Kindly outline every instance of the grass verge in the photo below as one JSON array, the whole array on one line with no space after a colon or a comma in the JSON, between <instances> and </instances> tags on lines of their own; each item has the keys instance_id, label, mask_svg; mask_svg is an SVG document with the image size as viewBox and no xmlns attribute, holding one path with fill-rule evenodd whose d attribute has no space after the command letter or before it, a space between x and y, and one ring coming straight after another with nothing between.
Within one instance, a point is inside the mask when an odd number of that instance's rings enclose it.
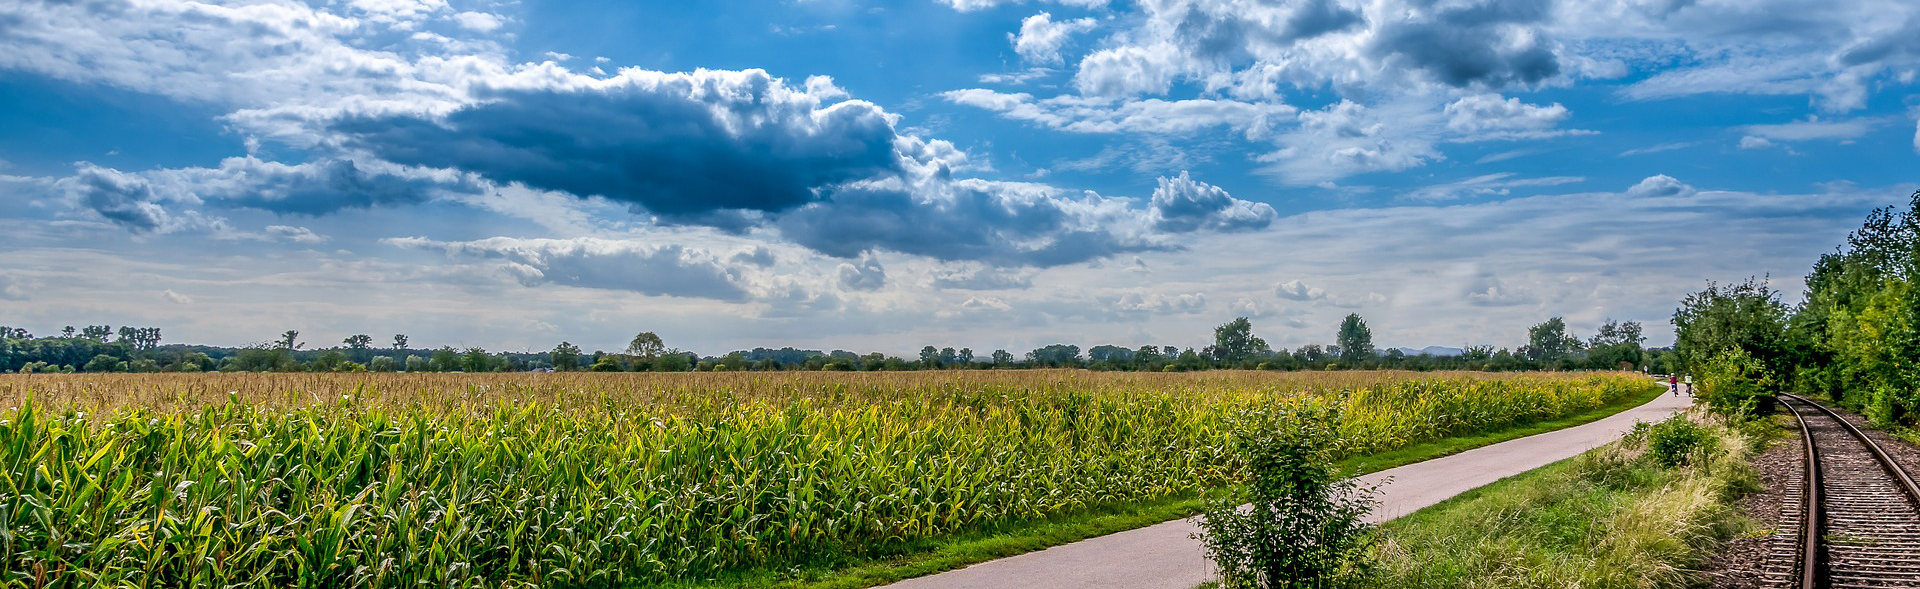
<instances>
[{"instance_id":1,"label":"grass verge","mask_svg":"<svg viewBox=\"0 0 1920 589\"><path fill-rule=\"evenodd\" d=\"M1608 446L1479 488L1385 524L1378 554L1378 586L1417 588L1540 587L1632 587L1687 586L1702 581L1691 571L1721 543L1750 525L1733 504L1737 498L1759 487L1749 461L1764 435L1752 427L1745 432L1709 423L1710 441L1684 456L1685 463L1667 467L1646 437L1633 435Z\"/></svg>"},{"instance_id":2,"label":"grass verge","mask_svg":"<svg viewBox=\"0 0 1920 589\"><path fill-rule=\"evenodd\" d=\"M974 533L910 543L883 554L868 554L779 570L755 570L679 585L688 588L721 587L780 587L804 589L859 589L963 567L968 565L1192 516L1204 508L1204 495L1194 494L1144 503L1104 507L1038 521L987 529ZM1340 466L1355 476L1444 456L1523 437L1589 423L1651 401L1667 391L1660 389L1634 396L1586 412L1554 420L1426 442L1391 451L1345 459Z\"/></svg>"}]
</instances>

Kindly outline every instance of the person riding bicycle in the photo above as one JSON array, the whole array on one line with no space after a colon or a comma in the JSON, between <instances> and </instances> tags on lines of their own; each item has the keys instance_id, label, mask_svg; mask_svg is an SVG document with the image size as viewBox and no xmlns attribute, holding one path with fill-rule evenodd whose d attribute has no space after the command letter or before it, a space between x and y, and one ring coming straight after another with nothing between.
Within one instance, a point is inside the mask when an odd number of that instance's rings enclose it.
<instances>
[{"instance_id":1,"label":"person riding bicycle","mask_svg":"<svg viewBox=\"0 0 1920 589\"><path fill-rule=\"evenodd\" d=\"M1678 383L1678 376L1670 373L1669 378L1670 391L1677 395L1679 394Z\"/></svg>"}]
</instances>

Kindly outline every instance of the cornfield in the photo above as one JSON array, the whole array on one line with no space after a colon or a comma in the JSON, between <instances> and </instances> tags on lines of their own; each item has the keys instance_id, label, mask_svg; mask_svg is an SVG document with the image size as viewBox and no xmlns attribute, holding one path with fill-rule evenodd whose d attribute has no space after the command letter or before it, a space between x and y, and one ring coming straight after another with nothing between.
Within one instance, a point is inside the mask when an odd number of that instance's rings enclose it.
<instances>
[{"instance_id":1,"label":"cornfield","mask_svg":"<svg viewBox=\"0 0 1920 589\"><path fill-rule=\"evenodd\" d=\"M1108 505L1157 499L1220 486L1233 477L1225 421L1245 406L1316 398L1340 406L1350 451L1362 453L1577 413L1648 391L1655 384L1626 374L1288 373L1110 374L1071 371L856 374L401 374L7 375L0 382L0 587L165 586L634 586L800 562Z\"/></svg>"}]
</instances>

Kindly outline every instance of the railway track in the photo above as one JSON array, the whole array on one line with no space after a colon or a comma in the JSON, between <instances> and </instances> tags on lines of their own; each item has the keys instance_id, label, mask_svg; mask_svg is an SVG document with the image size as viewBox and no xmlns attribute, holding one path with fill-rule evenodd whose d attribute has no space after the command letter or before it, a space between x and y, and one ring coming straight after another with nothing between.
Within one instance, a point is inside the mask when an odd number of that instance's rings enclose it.
<instances>
[{"instance_id":1,"label":"railway track","mask_svg":"<svg viewBox=\"0 0 1920 589\"><path fill-rule=\"evenodd\" d=\"M1797 532L1776 534L1769 546L1768 563L1763 573L1767 586L1807 588L1920 587L1920 487L1881 448L1850 423L1821 406L1798 396L1783 395L1780 400L1798 417L1803 436L1804 465L1800 476L1788 486L1794 496L1783 509L1782 529L1793 529Z\"/></svg>"}]
</instances>

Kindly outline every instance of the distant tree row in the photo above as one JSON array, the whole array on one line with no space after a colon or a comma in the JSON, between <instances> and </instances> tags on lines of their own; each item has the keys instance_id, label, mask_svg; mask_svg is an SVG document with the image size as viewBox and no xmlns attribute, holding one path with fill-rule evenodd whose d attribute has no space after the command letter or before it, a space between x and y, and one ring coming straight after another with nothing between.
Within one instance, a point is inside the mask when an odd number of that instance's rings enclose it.
<instances>
[{"instance_id":1,"label":"distant tree row","mask_svg":"<svg viewBox=\"0 0 1920 589\"><path fill-rule=\"evenodd\" d=\"M1531 327L1527 344L1510 349L1471 345L1455 356L1408 355L1400 349L1376 350L1369 325L1356 313L1342 320L1331 345L1309 344L1291 350L1274 348L1255 334L1252 322L1243 316L1214 328L1213 344L1201 347L1097 345L1085 350L1074 344L1049 344L1018 355L1002 348L982 355L969 348L924 346L914 358L903 358L880 353L758 348L709 357L669 347L653 332L638 333L623 350L588 352L566 340L546 352L490 352L481 348L411 349L406 334L393 334L390 346L375 348L372 334L346 336L339 346L309 350L297 330L287 330L270 341L237 348L161 345L159 329L121 327L117 333L107 326L67 327L59 337L36 338L22 329L0 327L0 369L31 372L184 371L343 371L474 372L542 370L622 372L629 371L669 372L767 370L887 371L950 369L1086 368L1095 370L1176 371L1223 369L1311 370L1396 368L1417 370L1466 369L1471 370L1666 369L1660 354L1645 352L1639 323L1607 321L1591 339L1583 340L1569 333L1563 319L1557 316Z\"/></svg>"}]
</instances>

